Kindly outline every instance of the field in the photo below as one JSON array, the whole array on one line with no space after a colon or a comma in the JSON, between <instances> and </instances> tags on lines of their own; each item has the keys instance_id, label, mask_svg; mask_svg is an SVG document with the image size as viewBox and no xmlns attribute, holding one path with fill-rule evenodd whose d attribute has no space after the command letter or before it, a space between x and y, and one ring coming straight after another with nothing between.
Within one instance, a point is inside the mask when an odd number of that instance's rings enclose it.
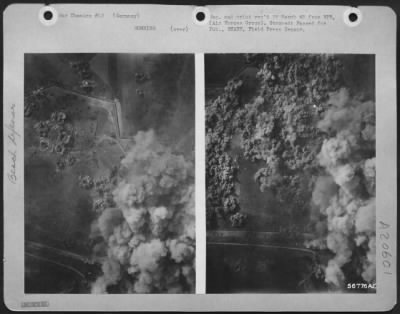
<instances>
[{"instance_id":1,"label":"field","mask_svg":"<svg viewBox=\"0 0 400 314\"><path fill-rule=\"evenodd\" d=\"M122 211L123 199L113 200L119 188L124 182L134 185L127 172L136 167L131 156L131 151L139 145L153 154L152 149L156 149L160 159L194 160L194 58L188 55L94 54L26 54L25 59L25 215L26 293L92 293L97 279L103 276L110 262L107 258L108 235L99 233L97 225L111 223L104 218L111 211ZM114 283L103 283L102 292L127 293L126 285ZM153 165L148 169L150 175L153 166L162 174L165 170L163 165ZM189 188L192 177L188 174L186 184ZM180 218L173 221L178 228ZM170 237L178 237L178 233L170 233ZM161 217L160 223L168 225ZM139 230L146 236L147 230ZM129 275L121 270L121 275ZM153 287L149 287L149 292L153 292ZM126 218L130 213L124 212Z\"/></svg>"}]
</instances>

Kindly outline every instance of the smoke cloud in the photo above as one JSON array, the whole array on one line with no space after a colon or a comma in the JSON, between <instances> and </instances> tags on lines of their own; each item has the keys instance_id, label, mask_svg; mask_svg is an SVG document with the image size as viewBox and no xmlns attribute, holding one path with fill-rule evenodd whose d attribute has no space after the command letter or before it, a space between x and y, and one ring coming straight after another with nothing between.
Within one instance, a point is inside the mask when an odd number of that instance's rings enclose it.
<instances>
[{"instance_id":1,"label":"smoke cloud","mask_svg":"<svg viewBox=\"0 0 400 314\"><path fill-rule=\"evenodd\" d=\"M113 196L116 207L105 209L94 222L92 236L101 236L102 254L96 253L97 258L102 262L102 274L92 285L92 293L106 293L111 289L121 292L134 293L182 293L194 291L195 277L194 260L195 254L194 198L194 164L181 155L177 154L158 142L153 131L138 132L134 139L135 144L121 163L119 180L113 192Z\"/></svg>"},{"instance_id":2,"label":"smoke cloud","mask_svg":"<svg viewBox=\"0 0 400 314\"><path fill-rule=\"evenodd\" d=\"M343 88L340 91L331 95L329 102L330 106L317 126L329 136L324 140L317 160L325 171L316 181L312 199L313 206L319 210L319 215L324 217L318 221L319 229L324 231L323 235L307 244L312 247L327 248L334 253L334 257L328 262L325 271L325 281L335 288L343 288L346 282L346 276L343 266L353 260L358 251L363 252L360 258L363 269L357 270L366 282L375 282L375 215L376 211L375 206L375 104L370 101L362 101L350 96L349 91ZM327 226L322 229L321 224ZM313 213L314 218L319 216ZM357 246L361 250L356 250Z\"/></svg>"}]
</instances>

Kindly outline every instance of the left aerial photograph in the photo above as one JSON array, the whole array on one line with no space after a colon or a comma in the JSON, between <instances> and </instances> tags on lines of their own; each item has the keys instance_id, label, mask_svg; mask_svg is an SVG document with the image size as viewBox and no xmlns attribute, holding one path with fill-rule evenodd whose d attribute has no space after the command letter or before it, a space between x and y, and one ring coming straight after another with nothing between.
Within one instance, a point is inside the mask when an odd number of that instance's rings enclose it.
<instances>
[{"instance_id":1,"label":"left aerial photograph","mask_svg":"<svg viewBox=\"0 0 400 314\"><path fill-rule=\"evenodd\" d=\"M194 191L195 155L194 151L195 99L194 55L188 54L48 53L25 54L24 95L24 134L25 272L25 293L121 294L126 293L195 293L195 212Z\"/></svg>"}]
</instances>

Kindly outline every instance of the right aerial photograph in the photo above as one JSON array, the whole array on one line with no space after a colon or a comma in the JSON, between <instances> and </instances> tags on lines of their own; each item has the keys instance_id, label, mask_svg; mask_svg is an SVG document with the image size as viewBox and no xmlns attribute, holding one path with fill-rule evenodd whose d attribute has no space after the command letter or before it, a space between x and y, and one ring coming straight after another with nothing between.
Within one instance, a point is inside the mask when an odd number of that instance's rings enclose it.
<instances>
[{"instance_id":1,"label":"right aerial photograph","mask_svg":"<svg viewBox=\"0 0 400 314\"><path fill-rule=\"evenodd\" d=\"M363 54L321 54L254 53L250 54L205 54L206 138L206 220L207 226L206 293L376 293L375 159L376 155L375 104L375 56Z\"/></svg>"}]
</instances>

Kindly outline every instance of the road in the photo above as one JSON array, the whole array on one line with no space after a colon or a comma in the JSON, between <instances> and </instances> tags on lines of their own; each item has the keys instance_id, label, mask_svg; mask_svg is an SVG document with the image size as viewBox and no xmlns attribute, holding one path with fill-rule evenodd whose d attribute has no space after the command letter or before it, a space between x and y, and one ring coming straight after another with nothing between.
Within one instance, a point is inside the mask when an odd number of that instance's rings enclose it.
<instances>
[{"instance_id":1,"label":"road","mask_svg":"<svg viewBox=\"0 0 400 314\"><path fill-rule=\"evenodd\" d=\"M91 270L99 266L94 261L87 257L78 254L63 250L48 246L40 243L29 241L25 241L25 255L38 260L45 262L51 263L74 273L86 281L87 274L91 272Z\"/></svg>"},{"instance_id":2,"label":"road","mask_svg":"<svg viewBox=\"0 0 400 314\"><path fill-rule=\"evenodd\" d=\"M232 246L236 246L249 247L249 246L253 247L270 249L285 250L300 252L308 255L312 255L314 259L317 255L318 254L316 252L312 250L304 248L292 247L276 245L258 244L241 243L225 242L207 242L207 245L217 245Z\"/></svg>"}]
</instances>

